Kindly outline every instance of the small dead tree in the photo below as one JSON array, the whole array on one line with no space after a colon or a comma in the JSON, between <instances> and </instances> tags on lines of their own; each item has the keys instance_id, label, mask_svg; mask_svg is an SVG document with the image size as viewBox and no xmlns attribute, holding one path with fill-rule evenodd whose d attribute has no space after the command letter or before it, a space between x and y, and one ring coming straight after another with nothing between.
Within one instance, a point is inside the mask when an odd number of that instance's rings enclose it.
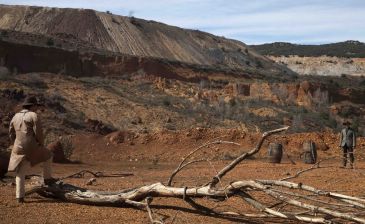
<instances>
[{"instance_id":1,"label":"small dead tree","mask_svg":"<svg viewBox=\"0 0 365 224\"><path fill-rule=\"evenodd\" d=\"M37 193L45 197L57 198L67 202L82 204L99 205L130 206L140 209L146 210L151 223L163 223L163 221L155 219L150 206L154 198L164 197L169 198L175 198L183 200L195 209L207 215L227 217L237 217L249 219L256 218L263 218L289 220L293 220L297 222L324 223L347 223L352 222L361 223L365 223L365 199L321 190L315 188L301 183L295 183L282 180L241 180L233 181L224 186L218 187L218 183L241 162L259 151L265 139L270 135L287 130L287 127L269 131L264 133L255 148L242 154L214 175L209 182L201 186L187 187L172 186L173 180L180 171L192 164L204 161L205 160L190 160L194 154L203 148L213 144L236 144L231 142L226 142L218 140L203 145L195 149L188 154L173 172L169 178L166 184L160 182L128 189L124 189L118 192L106 192L94 191L67 184L57 184L50 186L41 186L28 191L27 194ZM213 208L209 208L199 204L195 199L202 198L214 199L223 202L228 200L233 197L237 197L257 210L257 214L248 214L244 212L226 211L217 211ZM262 200L263 196L271 199L271 203ZM255 196L260 193L259 197Z\"/></svg>"}]
</instances>

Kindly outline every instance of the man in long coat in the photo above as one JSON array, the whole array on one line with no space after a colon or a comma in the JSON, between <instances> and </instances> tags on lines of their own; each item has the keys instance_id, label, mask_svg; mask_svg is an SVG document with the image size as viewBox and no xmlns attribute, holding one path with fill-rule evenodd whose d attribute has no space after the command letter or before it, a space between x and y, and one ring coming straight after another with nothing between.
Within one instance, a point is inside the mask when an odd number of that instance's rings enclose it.
<instances>
[{"instance_id":1,"label":"man in long coat","mask_svg":"<svg viewBox=\"0 0 365 224\"><path fill-rule=\"evenodd\" d=\"M350 162L350 166L351 170L353 168L354 158L354 149L356 146L356 138L355 131L350 127L351 123L349 121L345 121L343 124L345 127L341 130L340 143L340 148L341 146L343 150L343 154L342 167L345 168L346 166L348 158Z\"/></svg>"},{"instance_id":2,"label":"man in long coat","mask_svg":"<svg viewBox=\"0 0 365 224\"><path fill-rule=\"evenodd\" d=\"M8 168L8 171L16 171L16 198L19 203L23 203L25 194L25 176L28 170L33 166L43 162L43 173L44 183L47 185L54 183L56 181L51 176L51 152L44 147L44 140L42 126L41 122L38 116L34 111L36 110L38 105L36 97L28 97L23 104L23 109L14 116L10 122L9 133L10 139L14 144L12 151Z\"/></svg>"}]
</instances>

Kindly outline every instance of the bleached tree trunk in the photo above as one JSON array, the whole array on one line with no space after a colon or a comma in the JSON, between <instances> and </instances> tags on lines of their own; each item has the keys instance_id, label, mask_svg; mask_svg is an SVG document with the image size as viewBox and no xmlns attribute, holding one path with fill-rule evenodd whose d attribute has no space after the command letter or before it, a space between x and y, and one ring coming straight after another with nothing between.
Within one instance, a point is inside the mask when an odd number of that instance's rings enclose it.
<instances>
[{"instance_id":1,"label":"bleached tree trunk","mask_svg":"<svg viewBox=\"0 0 365 224\"><path fill-rule=\"evenodd\" d=\"M320 190L303 184L277 180L243 180L233 181L229 184L218 188L217 185L226 174L232 170L241 162L245 159L257 153L260 149L265 139L272 134L284 131L288 129L287 127L264 133L256 147L250 151L242 154L221 170L215 175L209 183L202 186L188 187L175 187L171 186L172 181L176 174L188 165L204 160L187 161L191 156L203 147L199 147L188 154L174 171L166 184L160 182L128 189L125 189L118 192L94 191L67 184L58 183L51 186L41 186L28 191L26 195L37 193L46 197L56 198L68 202L81 204L100 205L131 206L140 209L145 209L148 213L151 223L164 223L153 218L153 213L150 206L152 202L153 198L177 198L185 201L195 209L208 214L215 214L227 216L233 216L249 218L267 218L274 217L286 220L294 220L302 222L317 223L346 223L350 222L365 223L365 210L365 199ZM248 214L229 211L221 212L216 211L198 204L194 199L201 198L212 198L220 201L220 203L225 201L232 197L237 197L241 198L243 202L249 204L259 212L256 214ZM268 206L253 197L250 192L260 192L276 202L275 206ZM230 142L217 141L205 144L206 145L227 143L234 144ZM285 204L288 209L278 208L275 207ZM297 212L294 208L301 209ZM326 202L331 199L333 202Z\"/></svg>"}]
</instances>

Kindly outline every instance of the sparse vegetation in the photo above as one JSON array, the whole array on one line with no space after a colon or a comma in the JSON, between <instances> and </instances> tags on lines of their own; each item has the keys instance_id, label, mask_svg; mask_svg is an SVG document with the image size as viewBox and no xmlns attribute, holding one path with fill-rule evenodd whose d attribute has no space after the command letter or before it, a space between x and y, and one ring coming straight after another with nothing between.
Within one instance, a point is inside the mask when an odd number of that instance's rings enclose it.
<instances>
[{"instance_id":1,"label":"sparse vegetation","mask_svg":"<svg viewBox=\"0 0 365 224\"><path fill-rule=\"evenodd\" d=\"M364 58L365 56L365 44L357 41L345 41L347 42L342 42L330 44L318 45L301 45L286 43L276 43L259 45L255 45L249 46L264 55L280 56L284 56L297 55L303 57L316 57L324 55L331 56L342 57L347 58L345 57Z\"/></svg>"},{"instance_id":2,"label":"sparse vegetation","mask_svg":"<svg viewBox=\"0 0 365 224\"><path fill-rule=\"evenodd\" d=\"M26 85L30 87L40 89L44 89L48 88L47 84L42 80L41 76L37 73L32 73L28 74L26 79L25 80L21 80L19 81Z\"/></svg>"},{"instance_id":3,"label":"sparse vegetation","mask_svg":"<svg viewBox=\"0 0 365 224\"><path fill-rule=\"evenodd\" d=\"M129 108L138 109L138 113L152 112L154 119L143 118L144 124L158 120L153 125L164 128L165 119L161 119L160 114L165 114L172 118L170 123L178 129L182 126L188 127L198 123L203 126L210 127L218 126L231 127L238 124L249 124L257 130L262 129L271 125L279 125L290 122L290 118L299 113L305 125L313 123L322 127L327 126L334 120L339 120L342 115L334 115L329 113L329 107L332 103L329 98L353 100L350 91L338 96L329 96L329 91L333 92L337 84L342 88L353 87L352 83L356 83L356 88L364 84L361 79L357 84L350 76L345 80L340 77L331 83L314 79L310 82L322 82L324 87L312 94L312 89L305 93L304 99L298 99L295 84L300 84L302 78L286 75L282 71L279 77L271 74L269 62L254 54L245 45L231 44L231 40L226 40L200 32L191 32L185 29L180 35L190 34L193 38L198 38L205 47L204 52L208 56L207 61L213 61L217 66L188 64L167 58L159 59L143 58L142 63L138 57L126 60L122 57L107 57L102 54L92 55L92 58L102 57L102 61L89 61L103 74L109 75L108 71L102 70L106 68L119 76L114 79L99 76L78 78L73 79L81 88L80 92L66 93L73 96L63 101L60 96L49 100L53 102L48 105L65 126L74 128L78 130L83 128L86 116L78 116L76 111L83 111L84 107L88 107L86 114L94 119L109 124L114 121L117 129L128 128L137 128L141 124L131 124L130 120L136 116L125 112ZM52 91L54 84L36 75L30 74L21 78L18 83L40 92L45 90ZM172 79L165 77L170 83L155 88L155 74L164 77L165 73ZM135 25L158 26L162 24L148 24L130 15L126 20ZM265 84L259 93L252 95L251 83L261 83ZM229 87L234 81L248 86L243 93L239 90ZM242 71L227 67L227 63L243 64L246 70ZM113 23L120 21L125 18L113 16L108 16ZM59 38L49 40L48 45L56 45L61 42ZM117 110L121 117L125 116L127 121L122 121L112 114ZM278 88L265 91L266 85L274 85L280 83ZM73 110L72 105L81 104L81 98L85 99L86 103ZM91 91L89 95L76 96L87 89ZM154 68L156 63L163 65L161 71ZM78 39L63 34L62 38ZM81 59L83 68L89 67ZM303 106L298 106L299 100L303 100ZM20 73L24 72L23 67L19 66ZM91 111L90 107L95 107L97 112ZM48 41L43 35L42 42ZM133 70L135 66L140 66L137 70ZM277 96L266 96L271 93ZM333 64L332 59L327 59Z\"/></svg>"},{"instance_id":4,"label":"sparse vegetation","mask_svg":"<svg viewBox=\"0 0 365 224\"><path fill-rule=\"evenodd\" d=\"M129 22L138 27L142 27L142 24L133 16L131 16L129 20L131 21Z\"/></svg>"},{"instance_id":5,"label":"sparse vegetation","mask_svg":"<svg viewBox=\"0 0 365 224\"><path fill-rule=\"evenodd\" d=\"M256 67L259 68L264 68L263 63L259 60L257 60L256 63Z\"/></svg>"},{"instance_id":6,"label":"sparse vegetation","mask_svg":"<svg viewBox=\"0 0 365 224\"><path fill-rule=\"evenodd\" d=\"M8 37L8 31L6 30L2 30L0 33L1 34L0 37Z\"/></svg>"},{"instance_id":7,"label":"sparse vegetation","mask_svg":"<svg viewBox=\"0 0 365 224\"><path fill-rule=\"evenodd\" d=\"M70 159L72 155L74 150L74 146L72 140L70 136L62 136L64 137L60 138L60 142L62 146L64 153L66 159Z\"/></svg>"},{"instance_id":8,"label":"sparse vegetation","mask_svg":"<svg viewBox=\"0 0 365 224\"><path fill-rule=\"evenodd\" d=\"M167 107L169 107L171 104L170 100L168 98L164 98L163 101L163 105Z\"/></svg>"},{"instance_id":9,"label":"sparse vegetation","mask_svg":"<svg viewBox=\"0 0 365 224\"><path fill-rule=\"evenodd\" d=\"M210 83L209 80L203 79L201 79L200 82L200 87L201 89L205 89L210 87Z\"/></svg>"},{"instance_id":10,"label":"sparse vegetation","mask_svg":"<svg viewBox=\"0 0 365 224\"><path fill-rule=\"evenodd\" d=\"M9 70L5 67L1 67L0 65L0 80L6 80L12 77L10 77L10 73Z\"/></svg>"},{"instance_id":11,"label":"sparse vegetation","mask_svg":"<svg viewBox=\"0 0 365 224\"><path fill-rule=\"evenodd\" d=\"M54 46L54 42L53 38L48 38L47 43L46 41L47 46Z\"/></svg>"},{"instance_id":12,"label":"sparse vegetation","mask_svg":"<svg viewBox=\"0 0 365 224\"><path fill-rule=\"evenodd\" d=\"M63 153L65 157L65 159L69 160L71 157L73 153L74 149L74 147L71 136L66 136L60 135L55 133L55 130L48 130L46 135L45 138L45 146L59 142L63 151Z\"/></svg>"}]
</instances>

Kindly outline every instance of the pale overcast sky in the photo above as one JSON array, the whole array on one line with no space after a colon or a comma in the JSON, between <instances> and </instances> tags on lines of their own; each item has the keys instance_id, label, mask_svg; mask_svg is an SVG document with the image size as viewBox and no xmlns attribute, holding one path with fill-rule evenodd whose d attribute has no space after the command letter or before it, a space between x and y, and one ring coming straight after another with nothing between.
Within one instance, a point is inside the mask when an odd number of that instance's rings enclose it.
<instances>
[{"instance_id":1,"label":"pale overcast sky","mask_svg":"<svg viewBox=\"0 0 365 224\"><path fill-rule=\"evenodd\" d=\"M54 7L87 8L103 11L110 11L115 14L124 15L132 15L139 18L158 21L168 24L191 29L197 29L225 37L239 40L248 44L256 44L280 41L307 44L315 44L335 42L349 40L357 40L365 42L365 0L126 0L91 0L85 1L73 0L0 0L0 4L49 6Z\"/></svg>"}]
</instances>

